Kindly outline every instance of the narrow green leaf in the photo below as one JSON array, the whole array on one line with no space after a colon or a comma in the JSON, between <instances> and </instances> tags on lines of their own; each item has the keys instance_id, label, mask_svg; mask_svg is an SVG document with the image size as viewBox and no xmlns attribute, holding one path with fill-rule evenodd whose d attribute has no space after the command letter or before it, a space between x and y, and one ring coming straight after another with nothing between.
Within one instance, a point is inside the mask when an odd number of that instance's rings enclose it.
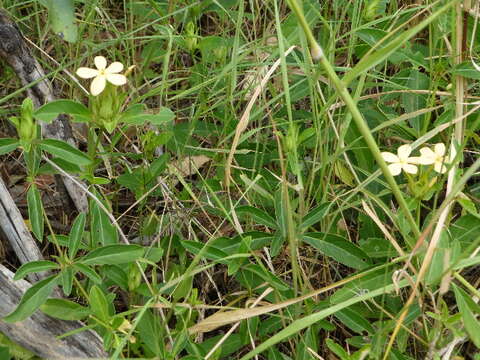
<instances>
[{"instance_id":1,"label":"narrow green leaf","mask_svg":"<svg viewBox=\"0 0 480 360\"><path fill-rule=\"evenodd\" d=\"M342 360L350 360L350 356L349 355L341 346L330 339L326 339L326 344L329 349L337 356Z\"/></svg>"},{"instance_id":2,"label":"narrow green leaf","mask_svg":"<svg viewBox=\"0 0 480 360\"><path fill-rule=\"evenodd\" d=\"M285 291L290 289L291 288L287 285L281 280L276 276L267 270L260 266L256 264L250 264L244 267L244 271L252 272L261 278L268 283L273 287L280 291Z\"/></svg>"},{"instance_id":3,"label":"narrow green leaf","mask_svg":"<svg viewBox=\"0 0 480 360\"><path fill-rule=\"evenodd\" d=\"M38 189L35 184L31 184L31 185L27 193L27 198L29 219L32 227L32 231L37 239L41 242L43 241L44 227L44 212L42 203L40 193Z\"/></svg>"},{"instance_id":4,"label":"narrow green leaf","mask_svg":"<svg viewBox=\"0 0 480 360\"><path fill-rule=\"evenodd\" d=\"M61 114L68 114L72 116L74 121L81 122L87 122L91 120L92 115L89 109L84 105L80 103L70 100L55 100L44 105L38 108L33 114L36 119L49 123L51 122Z\"/></svg>"},{"instance_id":5,"label":"narrow green leaf","mask_svg":"<svg viewBox=\"0 0 480 360\"><path fill-rule=\"evenodd\" d=\"M90 225L91 236L97 241L95 242L104 245L110 245L118 243L118 233L116 227L112 225L109 218L105 212L93 199L90 203L90 209L91 227Z\"/></svg>"},{"instance_id":6,"label":"narrow green leaf","mask_svg":"<svg viewBox=\"0 0 480 360\"><path fill-rule=\"evenodd\" d=\"M19 280L25 278L28 274L46 271L55 269L59 269L59 265L55 262L44 260L40 260L38 261L34 261L23 264L15 273L14 280Z\"/></svg>"},{"instance_id":7,"label":"narrow green leaf","mask_svg":"<svg viewBox=\"0 0 480 360\"><path fill-rule=\"evenodd\" d=\"M56 284L58 279L57 275L53 275L40 281L31 287L26 291L16 309L4 318L3 317L3 321L11 323L24 320L33 314L47 299L51 293Z\"/></svg>"},{"instance_id":8,"label":"narrow green leaf","mask_svg":"<svg viewBox=\"0 0 480 360\"><path fill-rule=\"evenodd\" d=\"M308 233L303 235L303 241L314 247L325 255L329 256L338 262L356 269L361 269L369 266L368 257L359 247L337 235L321 233Z\"/></svg>"},{"instance_id":9,"label":"narrow green leaf","mask_svg":"<svg viewBox=\"0 0 480 360\"><path fill-rule=\"evenodd\" d=\"M3 155L8 153L16 149L20 144L17 139L11 138L3 138L1 139L0 140L0 155Z\"/></svg>"},{"instance_id":10,"label":"narrow green leaf","mask_svg":"<svg viewBox=\"0 0 480 360\"><path fill-rule=\"evenodd\" d=\"M250 206L241 206L237 208L236 209L236 213L240 215L246 214L250 216L258 223L266 226L273 229L277 229L278 225L275 220L269 215L265 212L257 208Z\"/></svg>"},{"instance_id":11,"label":"narrow green leaf","mask_svg":"<svg viewBox=\"0 0 480 360\"><path fill-rule=\"evenodd\" d=\"M207 259L214 260L220 260L228 256L229 254L214 246L205 244L200 242L190 241L184 240L186 241L181 241L182 246L187 250L196 255L202 252L202 256Z\"/></svg>"},{"instance_id":12,"label":"narrow green leaf","mask_svg":"<svg viewBox=\"0 0 480 360\"><path fill-rule=\"evenodd\" d=\"M305 230L319 222L325 216L331 205L331 203L324 203L311 210L308 214L303 217L303 220L300 226L301 230Z\"/></svg>"},{"instance_id":13,"label":"narrow green leaf","mask_svg":"<svg viewBox=\"0 0 480 360\"><path fill-rule=\"evenodd\" d=\"M52 154L66 161L83 166L91 164L90 158L85 154L79 150L65 142L59 140L53 139L44 139L39 143L39 147L43 150Z\"/></svg>"},{"instance_id":14,"label":"narrow green leaf","mask_svg":"<svg viewBox=\"0 0 480 360\"><path fill-rule=\"evenodd\" d=\"M466 330L470 338L477 348L480 348L480 323L476 317L478 314L478 306L472 299L465 291L454 284L452 284L460 314L461 314L464 324Z\"/></svg>"},{"instance_id":15,"label":"narrow green leaf","mask_svg":"<svg viewBox=\"0 0 480 360\"><path fill-rule=\"evenodd\" d=\"M125 114L121 117L120 122L122 122L130 124L141 125L148 122L154 125L160 125L168 123L172 121L175 117L175 113L168 108L162 106L156 114L138 113L133 112Z\"/></svg>"},{"instance_id":16,"label":"narrow green leaf","mask_svg":"<svg viewBox=\"0 0 480 360\"><path fill-rule=\"evenodd\" d=\"M276 222L280 231L282 236L286 238L287 234L287 230L288 216L286 209L285 199L283 195L283 191L280 187L275 193L275 199L274 203L275 211Z\"/></svg>"},{"instance_id":17,"label":"narrow green leaf","mask_svg":"<svg viewBox=\"0 0 480 360\"><path fill-rule=\"evenodd\" d=\"M375 330L369 321L356 311L349 308L347 308L335 313L335 317L336 317L344 324L349 328L354 331L360 334L365 332L371 335L375 334Z\"/></svg>"},{"instance_id":18,"label":"narrow green leaf","mask_svg":"<svg viewBox=\"0 0 480 360\"><path fill-rule=\"evenodd\" d=\"M100 285L102 283L102 279L98 273L93 269L88 266L78 263L77 263L73 265L74 269L85 275L92 281L96 284Z\"/></svg>"},{"instance_id":19,"label":"narrow green leaf","mask_svg":"<svg viewBox=\"0 0 480 360\"><path fill-rule=\"evenodd\" d=\"M476 70L471 61L467 61L457 65L452 71L452 75L458 75L462 76L466 78L478 80L480 79L480 71Z\"/></svg>"},{"instance_id":20,"label":"narrow green leaf","mask_svg":"<svg viewBox=\"0 0 480 360\"><path fill-rule=\"evenodd\" d=\"M85 265L100 265L109 264L111 265L128 263L133 262L139 259L143 256L144 252L144 248L138 245L128 245L119 244L115 245L108 245L94 250L79 260Z\"/></svg>"},{"instance_id":21,"label":"narrow green leaf","mask_svg":"<svg viewBox=\"0 0 480 360\"><path fill-rule=\"evenodd\" d=\"M94 315L103 321L108 323L110 321L109 312L109 307L107 298L104 293L97 285L93 285L90 291L89 296L89 301L91 309Z\"/></svg>"},{"instance_id":22,"label":"narrow green leaf","mask_svg":"<svg viewBox=\"0 0 480 360\"><path fill-rule=\"evenodd\" d=\"M40 306L40 310L49 316L63 320L70 321L80 320L84 319L90 315L91 313L90 309L87 308L69 300L63 299L58 299L47 299L45 303Z\"/></svg>"},{"instance_id":23,"label":"narrow green leaf","mask_svg":"<svg viewBox=\"0 0 480 360\"><path fill-rule=\"evenodd\" d=\"M62 288L65 295L68 296L71 294L73 284L74 270L72 266L66 266L68 267L64 268L60 274L61 278Z\"/></svg>"},{"instance_id":24,"label":"narrow green leaf","mask_svg":"<svg viewBox=\"0 0 480 360\"><path fill-rule=\"evenodd\" d=\"M75 220L72 226L69 236L69 241L68 250L70 259L74 259L80 246L83 237L85 224L86 220L86 216L84 213L80 213Z\"/></svg>"}]
</instances>

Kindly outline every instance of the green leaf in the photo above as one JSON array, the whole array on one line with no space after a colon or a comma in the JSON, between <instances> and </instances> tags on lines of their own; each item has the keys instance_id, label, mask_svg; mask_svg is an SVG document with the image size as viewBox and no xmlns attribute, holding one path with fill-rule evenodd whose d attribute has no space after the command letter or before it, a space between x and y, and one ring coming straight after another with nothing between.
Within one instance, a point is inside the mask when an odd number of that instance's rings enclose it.
<instances>
[{"instance_id":1,"label":"green leaf","mask_svg":"<svg viewBox=\"0 0 480 360\"><path fill-rule=\"evenodd\" d=\"M459 311L462 317L464 324L466 330L470 338L477 348L480 348L480 322L475 318L479 313L479 305L473 301L471 296L466 293L465 291L454 284L452 284Z\"/></svg>"},{"instance_id":2,"label":"green leaf","mask_svg":"<svg viewBox=\"0 0 480 360\"><path fill-rule=\"evenodd\" d=\"M349 299L353 296L359 296L365 293L367 293L382 286L386 286L392 282L392 271L390 270L381 269L381 270L374 271L360 278L351 281L340 289L335 292L329 299L331 304L336 304L340 303Z\"/></svg>"},{"instance_id":3,"label":"green leaf","mask_svg":"<svg viewBox=\"0 0 480 360\"><path fill-rule=\"evenodd\" d=\"M466 78L478 80L480 79L480 71L476 70L471 61L467 61L457 65L452 71L452 75L458 75L462 76Z\"/></svg>"},{"instance_id":4,"label":"green leaf","mask_svg":"<svg viewBox=\"0 0 480 360\"><path fill-rule=\"evenodd\" d=\"M69 236L69 241L68 250L70 259L74 259L80 246L84 233L84 229L86 220L86 216L84 213L80 213L75 220L72 226Z\"/></svg>"},{"instance_id":5,"label":"green leaf","mask_svg":"<svg viewBox=\"0 0 480 360\"><path fill-rule=\"evenodd\" d=\"M205 63L214 63L215 61L219 61L223 60L226 55L227 51L227 42L225 38L217 36L207 36L202 38L198 45L199 48L202 55L202 61Z\"/></svg>"},{"instance_id":6,"label":"green leaf","mask_svg":"<svg viewBox=\"0 0 480 360\"><path fill-rule=\"evenodd\" d=\"M168 108L162 106L156 114L150 114L142 112L140 113L134 113L133 111L129 113L124 113L122 117L120 118L120 122L137 125L142 125L148 122L154 125L162 125L171 122L175 117L175 113Z\"/></svg>"},{"instance_id":7,"label":"green leaf","mask_svg":"<svg viewBox=\"0 0 480 360\"><path fill-rule=\"evenodd\" d=\"M427 95L407 92L401 94L401 102L407 113L413 113L427 107ZM407 78L405 86L410 90L428 90L430 86L430 78L426 75L417 69L411 69ZM426 115L421 115L410 118L408 122L420 135L420 131L424 128L423 120Z\"/></svg>"},{"instance_id":8,"label":"green leaf","mask_svg":"<svg viewBox=\"0 0 480 360\"><path fill-rule=\"evenodd\" d=\"M15 273L14 280L19 280L25 278L28 274L57 269L59 269L59 265L55 262L44 260L40 260L38 261L34 261L23 264Z\"/></svg>"},{"instance_id":9,"label":"green leaf","mask_svg":"<svg viewBox=\"0 0 480 360\"><path fill-rule=\"evenodd\" d=\"M102 272L105 276L123 289L123 290L128 291L128 277L126 273L122 268L121 266L115 265L106 265L102 267Z\"/></svg>"},{"instance_id":10,"label":"green leaf","mask_svg":"<svg viewBox=\"0 0 480 360\"><path fill-rule=\"evenodd\" d=\"M51 27L53 32L63 39L69 42L76 42L77 38L77 27L75 23L75 15L74 0L46 0L47 7L49 11L49 19Z\"/></svg>"},{"instance_id":11,"label":"green leaf","mask_svg":"<svg viewBox=\"0 0 480 360\"><path fill-rule=\"evenodd\" d=\"M216 247L209 244L207 245L203 243L199 242L192 241L188 241L184 240L186 241L181 241L182 246L187 250L196 255L202 252L202 257L207 259L214 260L220 260L230 255L229 254Z\"/></svg>"},{"instance_id":12,"label":"green leaf","mask_svg":"<svg viewBox=\"0 0 480 360\"><path fill-rule=\"evenodd\" d=\"M147 182L147 186L150 181L155 181L157 177L161 174L166 167L167 164L170 158L170 153L166 153L162 155L159 158L154 160L151 164L148 170L149 172L149 177Z\"/></svg>"},{"instance_id":13,"label":"green leaf","mask_svg":"<svg viewBox=\"0 0 480 360\"><path fill-rule=\"evenodd\" d=\"M301 230L305 230L319 222L326 214L330 207L332 203L324 203L311 210L308 214L303 217L300 227Z\"/></svg>"},{"instance_id":14,"label":"green leaf","mask_svg":"<svg viewBox=\"0 0 480 360\"><path fill-rule=\"evenodd\" d=\"M90 158L85 154L79 150L65 142L59 140L53 139L44 139L39 143L39 147L43 150L52 154L66 161L83 166L91 164Z\"/></svg>"},{"instance_id":15,"label":"green leaf","mask_svg":"<svg viewBox=\"0 0 480 360\"><path fill-rule=\"evenodd\" d=\"M464 198L458 198L457 201L465 211L469 213L474 216L479 217L475 204L475 202L470 199L466 197Z\"/></svg>"},{"instance_id":16,"label":"green leaf","mask_svg":"<svg viewBox=\"0 0 480 360\"><path fill-rule=\"evenodd\" d=\"M308 233L303 235L303 241L314 247L325 255L331 257L338 262L356 269L362 269L369 266L368 257L359 247L337 235L321 233Z\"/></svg>"},{"instance_id":17,"label":"green leaf","mask_svg":"<svg viewBox=\"0 0 480 360\"><path fill-rule=\"evenodd\" d=\"M74 121L79 122L89 122L92 117L90 110L84 105L80 103L70 100L55 100L44 105L40 107L35 111L33 115L36 119L49 123L55 119L61 114L68 114L72 116Z\"/></svg>"},{"instance_id":18,"label":"green leaf","mask_svg":"<svg viewBox=\"0 0 480 360\"><path fill-rule=\"evenodd\" d=\"M73 265L74 269L85 275L92 281L96 284L100 285L102 283L102 279L98 273L93 269L88 266L78 263L77 263Z\"/></svg>"},{"instance_id":19,"label":"green leaf","mask_svg":"<svg viewBox=\"0 0 480 360\"><path fill-rule=\"evenodd\" d=\"M356 311L349 308L347 308L335 313L335 317L336 317L344 324L352 330L360 334L365 332L371 335L375 334L375 330L369 321Z\"/></svg>"},{"instance_id":20,"label":"green leaf","mask_svg":"<svg viewBox=\"0 0 480 360\"><path fill-rule=\"evenodd\" d=\"M88 254L79 260L85 265L102 265L109 264L111 265L128 263L133 262L139 259L143 256L144 252L144 248L138 245L129 245L118 244L114 245L109 245L95 249Z\"/></svg>"},{"instance_id":21,"label":"green leaf","mask_svg":"<svg viewBox=\"0 0 480 360\"><path fill-rule=\"evenodd\" d=\"M0 140L0 155L3 155L8 153L16 149L20 144L18 140L13 138L3 138L1 139Z\"/></svg>"},{"instance_id":22,"label":"green leaf","mask_svg":"<svg viewBox=\"0 0 480 360\"><path fill-rule=\"evenodd\" d=\"M51 293L56 284L58 279L57 275L53 275L40 281L31 287L26 291L16 309L7 316L3 318L3 321L11 323L24 320L34 313L47 299Z\"/></svg>"},{"instance_id":23,"label":"green leaf","mask_svg":"<svg viewBox=\"0 0 480 360\"><path fill-rule=\"evenodd\" d=\"M273 218L265 212L257 208L250 206L241 206L236 208L236 213L240 215L246 214L250 216L258 223L266 226L273 229L277 229L278 228L278 224L276 222L274 218Z\"/></svg>"},{"instance_id":24,"label":"green leaf","mask_svg":"<svg viewBox=\"0 0 480 360\"><path fill-rule=\"evenodd\" d=\"M461 245L463 249L465 249L478 238L480 231L480 219L470 214L462 216L451 225L449 229L453 239Z\"/></svg>"},{"instance_id":25,"label":"green leaf","mask_svg":"<svg viewBox=\"0 0 480 360\"><path fill-rule=\"evenodd\" d=\"M99 243L103 245L110 245L118 243L118 234L117 229L111 222L105 211L101 208L97 202L92 200L90 203L90 211L91 223L90 230L92 238L96 240L96 243Z\"/></svg>"},{"instance_id":26,"label":"green leaf","mask_svg":"<svg viewBox=\"0 0 480 360\"><path fill-rule=\"evenodd\" d=\"M31 184L31 185L27 193L27 198L29 219L32 227L32 231L37 239L41 242L43 241L44 225L44 212L40 194L38 189L35 184Z\"/></svg>"},{"instance_id":27,"label":"green leaf","mask_svg":"<svg viewBox=\"0 0 480 360\"><path fill-rule=\"evenodd\" d=\"M108 323L110 321L109 312L109 304L107 298L102 290L97 285L93 285L90 291L89 296L89 301L91 309L94 315L101 320Z\"/></svg>"},{"instance_id":28,"label":"green leaf","mask_svg":"<svg viewBox=\"0 0 480 360\"><path fill-rule=\"evenodd\" d=\"M70 265L65 268L64 268L60 274L62 286L63 291L66 296L68 296L71 294L73 283L74 274L74 270L72 266Z\"/></svg>"},{"instance_id":29,"label":"green leaf","mask_svg":"<svg viewBox=\"0 0 480 360\"><path fill-rule=\"evenodd\" d=\"M13 359L12 358L9 347L5 346L0 346L0 359L9 360Z\"/></svg>"},{"instance_id":30,"label":"green leaf","mask_svg":"<svg viewBox=\"0 0 480 360\"><path fill-rule=\"evenodd\" d=\"M369 238L360 242L360 246L363 251L371 258L378 258L393 257L398 254L392 244L385 238Z\"/></svg>"},{"instance_id":31,"label":"green leaf","mask_svg":"<svg viewBox=\"0 0 480 360\"><path fill-rule=\"evenodd\" d=\"M338 344L334 342L334 341L330 339L326 339L326 344L329 349L330 350L337 356L342 360L349 360L350 358L349 354Z\"/></svg>"},{"instance_id":32,"label":"green leaf","mask_svg":"<svg viewBox=\"0 0 480 360\"><path fill-rule=\"evenodd\" d=\"M58 299L48 299L44 304L40 306L40 310L46 314L52 317L63 320L70 321L82 320L89 316L91 313L90 309L87 308L69 300L63 299Z\"/></svg>"},{"instance_id":33,"label":"green leaf","mask_svg":"<svg viewBox=\"0 0 480 360\"><path fill-rule=\"evenodd\" d=\"M287 234L288 214L286 210L287 208L285 201L286 200L284 196L282 188L279 188L275 193L274 208L275 206L275 216L277 220L278 227L280 231L282 237L286 238Z\"/></svg>"},{"instance_id":34,"label":"green leaf","mask_svg":"<svg viewBox=\"0 0 480 360\"><path fill-rule=\"evenodd\" d=\"M387 32L383 30L374 28L359 28L355 33L356 35L366 43L372 47L377 45L381 40L383 38L387 35Z\"/></svg>"},{"instance_id":35,"label":"green leaf","mask_svg":"<svg viewBox=\"0 0 480 360\"><path fill-rule=\"evenodd\" d=\"M290 287L288 286L281 280L276 276L264 268L258 265L254 264L250 264L246 266L245 265L244 270L246 271L254 273L268 283L273 287L280 291L285 291L290 289Z\"/></svg>"}]
</instances>

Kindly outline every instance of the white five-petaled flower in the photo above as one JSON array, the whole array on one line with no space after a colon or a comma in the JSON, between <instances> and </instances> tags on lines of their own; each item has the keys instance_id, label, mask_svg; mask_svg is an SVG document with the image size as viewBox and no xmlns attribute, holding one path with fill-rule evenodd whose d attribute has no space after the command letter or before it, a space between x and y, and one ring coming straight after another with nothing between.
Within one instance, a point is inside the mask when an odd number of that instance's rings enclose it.
<instances>
[{"instance_id":1,"label":"white five-petaled flower","mask_svg":"<svg viewBox=\"0 0 480 360\"><path fill-rule=\"evenodd\" d=\"M418 157L408 157L411 153L412 149L410 145L405 144L400 146L397 150L397 155L389 152L382 152L381 154L384 160L389 163L388 168L392 175L395 176L400 174L402 170L408 173L412 174L416 174L418 170L417 166L413 164L418 163Z\"/></svg>"},{"instance_id":2,"label":"white five-petaled flower","mask_svg":"<svg viewBox=\"0 0 480 360\"><path fill-rule=\"evenodd\" d=\"M434 145L433 150L427 147L423 147L420 151L421 155L418 159L418 163L424 165L429 165L434 164L434 170L439 173L444 173L447 171L445 155L446 151L446 146L442 143L438 143Z\"/></svg>"},{"instance_id":3,"label":"white five-petaled flower","mask_svg":"<svg viewBox=\"0 0 480 360\"><path fill-rule=\"evenodd\" d=\"M96 56L94 59L94 63L97 69L92 69L84 67L79 68L76 73L80 77L86 79L94 78L91 83L90 90L91 94L95 96L99 95L105 88L107 81L114 85L119 86L126 84L127 80L125 75L119 73L123 70L123 64L119 62L114 62L107 67L107 63L106 59L102 56Z\"/></svg>"}]
</instances>

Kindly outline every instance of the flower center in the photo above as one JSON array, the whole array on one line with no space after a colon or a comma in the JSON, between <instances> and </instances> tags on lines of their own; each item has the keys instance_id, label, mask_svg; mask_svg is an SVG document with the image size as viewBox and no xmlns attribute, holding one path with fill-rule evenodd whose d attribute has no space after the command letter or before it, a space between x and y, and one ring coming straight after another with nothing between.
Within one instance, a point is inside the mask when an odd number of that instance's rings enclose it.
<instances>
[{"instance_id":1,"label":"flower center","mask_svg":"<svg viewBox=\"0 0 480 360\"><path fill-rule=\"evenodd\" d=\"M106 72L105 73L105 69L100 69L102 70L98 70L98 75L101 76L105 76Z\"/></svg>"}]
</instances>

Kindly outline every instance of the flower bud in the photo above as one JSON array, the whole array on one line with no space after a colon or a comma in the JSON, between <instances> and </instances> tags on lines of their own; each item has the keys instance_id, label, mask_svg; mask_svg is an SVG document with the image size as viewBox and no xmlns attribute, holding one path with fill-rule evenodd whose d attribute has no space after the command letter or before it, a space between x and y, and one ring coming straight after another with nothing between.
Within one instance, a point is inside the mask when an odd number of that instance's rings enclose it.
<instances>
[{"instance_id":1,"label":"flower bud","mask_svg":"<svg viewBox=\"0 0 480 360\"><path fill-rule=\"evenodd\" d=\"M197 49L198 45L197 32L196 34L195 24L191 21L186 25L185 30L185 43L188 50L188 51L192 52Z\"/></svg>"},{"instance_id":2,"label":"flower bud","mask_svg":"<svg viewBox=\"0 0 480 360\"><path fill-rule=\"evenodd\" d=\"M29 98L25 98L21 106L21 114L19 118L15 117L10 118L10 121L15 125L22 147L28 152L31 148L31 144L37 137L37 125L33 117L34 108L32 100Z\"/></svg>"},{"instance_id":3,"label":"flower bud","mask_svg":"<svg viewBox=\"0 0 480 360\"><path fill-rule=\"evenodd\" d=\"M117 92L117 88L108 84L107 85L104 91L92 100L93 102L93 118L94 123L100 127L106 129L110 134L114 130L117 124L119 118L123 96L120 96Z\"/></svg>"}]
</instances>

